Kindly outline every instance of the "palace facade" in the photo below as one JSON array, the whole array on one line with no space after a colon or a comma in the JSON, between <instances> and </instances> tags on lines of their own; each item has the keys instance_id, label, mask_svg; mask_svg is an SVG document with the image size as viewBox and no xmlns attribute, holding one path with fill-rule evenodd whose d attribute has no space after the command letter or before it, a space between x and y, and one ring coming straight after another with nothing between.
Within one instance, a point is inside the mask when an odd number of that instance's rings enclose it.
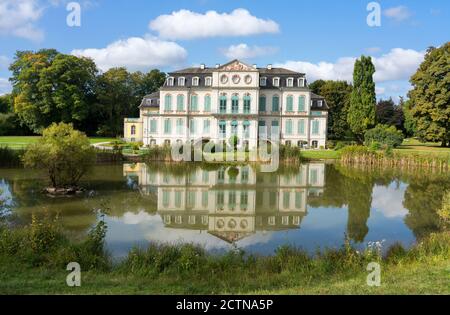
<instances>
[{"instance_id":1,"label":"palace facade","mask_svg":"<svg viewBox=\"0 0 450 315\"><path fill-rule=\"evenodd\" d=\"M143 142L144 146L161 145L170 145L180 142L204 140L217 142L229 140L234 134L238 137L239 145L256 149L259 139L275 139L284 144L309 148L325 147L327 136L328 107L324 98L309 91L305 74L269 65L265 68L248 65L238 60L234 60L226 64L210 68L203 65L169 73L164 85L158 92L144 97L140 106L140 118L125 118L124 127L124 137L126 141Z\"/></svg>"}]
</instances>

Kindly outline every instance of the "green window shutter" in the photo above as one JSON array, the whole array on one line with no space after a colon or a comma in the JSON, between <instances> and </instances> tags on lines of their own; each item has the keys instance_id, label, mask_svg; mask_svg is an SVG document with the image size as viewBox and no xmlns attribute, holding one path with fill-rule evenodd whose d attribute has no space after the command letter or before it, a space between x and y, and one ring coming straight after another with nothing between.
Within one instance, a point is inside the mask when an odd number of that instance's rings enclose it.
<instances>
[{"instance_id":1,"label":"green window shutter","mask_svg":"<svg viewBox=\"0 0 450 315\"><path fill-rule=\"evenodd\" d=\"M227 111L227 100L226 96L221 96L220 99L220 107L219 109L220 113L226 113Z\"/></svg>"},{"instance_id":2,"label":"green window shutter","mask_svg":"<svg viewBox=\"0 0 450 315\"><path fill-rule=\"evenodd\" d=\"M150 133L154 134L155 133L157 132L157 121L155 120L151 120L150 123Z\"/></svg>"},{"instance_id":3,"label":"green window shutter","mask_svg":"<svg viewBox=\"0 0 450 315\"><path fill-rule=\"evenodd\" d=\"M245 96L244 99L244 113L248 114L249 112L250 114L251 108L251 97L249 96Z\"/></svg>"},{"instance_id":4,"label":"green window shutter","mask_svg":"<svg viewBox=\"0 0 450 315\"><path fill-rule=\"evenodd\" d=\"M238 96L233 96L232 99L232 113L238 113L239 111L239 100Z\"/></svg>"},{"instance_id":5,"label":"green window shutter","mask_svg":"<svg viewBox=\"0 0 450 315\"><path fill-rule=\"evenodd\" d=\"M202 207L206 208L207 206L208 208L209 199L209 195L208 191L203 191L202 194Z\"/></svg>"},{"instance_id":6,"label":"green window shutter","mask_svg":"<svg viewBox=\"0 0 450 315\"><path fill-rule=\"evenodd\" d=\"M211 96L207 95L205 96L204 111L206 112L210 112L211 110Z\"/></svg>"},{"instance_id":7,"label":"green window shutter","mask_svg":"<svg viewBox=\"0 0 450 315\"><path fill-rule=\"evenodd\" d=\"M286 134L288 135L292 135L292 120L288 120L286 123Z\"/></svg>"},{"instance_id":8,"label":"green window shutter","mask_svg":"<svg viewBox=\"0 0 450 315\"><path fill-rule=\"evenodd\" d=\"M204 120L203 123L203 133L208 134L210 133L210 120Z\"/></svg>"},{"instance_id":9,"label":"green window shutter","mask_svg":"<svg viewBox=\"0 0 450 315\"><path fill-rule=\"evenodd\" d=\"M296 192L295 195L295 208L297 209L301 209L302 205L302 192Z\"/></svg>"},{"instance_id":10,"label":"green window shutter","mask_svg":"<svg viewBox=\"0 0 450 315\"><path fill-rule=\"evenodd\" d=\"M299 119L298 126L298 134L300 135L304 135L305 133L305 122L302 118L300 121Z\"/></svg>"},{"instance_id":11,"label":"green window shutter","mask_svg":"<svg viewBox=\"0 0 450 315\"><path fill-rule=\"evenodd\" d=\"M305 109L305 97L303 96L299 96L298 110L299 112L303 112L307 111Z\"/></svg>"},{"instance_id":12,"label":"green window shutter","mask_svg":"<svg viewBox=\"0 0 450 315\"><path fill-rule=\"evenodd\" d=\"M184 111L184 96L182 95L178 95L177 98L177 111Z\"/></svg>"},{"instance_id":13,"label":"green window shutter","mask_svg":"<svg viewBox=\"0 0 450 315\"><path fill-rule=\"evenodd\" d=\"M287 99L287 107L286 111L289 112L293 112L293 96L288 96Z\"/></svg>"},{"instance_id":14,"label":"green window shutter","mask_svg":"<svg viewBox=\"0 0 450 315\"><path fill-rule=\"evenodd\" d=\"M170 201L169 203L170 199L170 192L166 190L163 190L163 205L165 208L169 207Z\"/></svg>"},{"instance_id":15,"label":"green window shutter","mask_svg":"<svg viewBox=\"0 0 450 315\"><path fill-rule=\"evenodd\" d=\"M290 205L290 192L283 192L283 207L284 209L288 209Z\"/></svg>"},{"instance_id":16,"label":"green window shutter","mask_svg":"<svg viewBox=\"0 0 450 315\"><path fill-rule=\"evenodd\" d=\"M272 102L272 112L279 112L279 98L278 96L274 96Z\"/></svg>"},{"instance_id":17,"label":"green window shutter","mask_svg":"<svg viewBox=\"0 0 450 315\"><path fill-rule=\"evenodd\" d=\"M191 134L195 134L196 132L196 121L193 119L191 119L190 124L190 130Z\"/></svg>"},{"instance_id":18,"label":"green window shutter","mask_svg":"<svg viewBox=\"0 0 450 315\"><path fill-rule=\"evenodd\" d=\"M319 121L315 120L314 120L312 124L312 134L315 135L319 135Z\"/></svg>"},{"instance_id":19,"label":"green window shutter","mask_svg":"<svg viewBox=\"0 0 450 315\"><path fill-rule=\"evenodd\" d=\"M183 119L178 119L177 122L177 133L178 135L182 135L183 133Z\"/></svg>"},{"instance_id":20,"label":"green window shutter","mask_svg":"<svg viewBox=\"0 0 450 315\"><path fill-rule=\"evenodd\" d=\"M259 112L265 112L266 110L266 98L265 96L261 96L259 99Z\"/></svg>"},{"instance_id":21,"label":"green window shutter","mask_svg":"<svg viewBox=\"0 0 450 315\"><path fill-rule=\"evenodd\" d=\"M164 122L164 133L166 134L170 134L171 132L171 123L170 119L166 119Z\"/></svg>"},{"instance_id":22,"label":"green window shutter","mask_svg":"<svg viewBox=\"0 0 450 315\"><path fill-rule=\"evenodd\" d=\"M191 98L191 102L190 106L191 104L190 110L193 111L198 111L198 96L194 95L192 95Z\"/></svg>"},{"instance_id":23,"label":"green window shutter","mask_svg":"<svg viewBox=\"0 0 450 315\"><path fill-rule=\"evenodd\" d=\"M164 106L165 111L171 111L172 107L172 99L171 95L166 95L165 98L165 108Z\"/></svg>"}]
</instances>

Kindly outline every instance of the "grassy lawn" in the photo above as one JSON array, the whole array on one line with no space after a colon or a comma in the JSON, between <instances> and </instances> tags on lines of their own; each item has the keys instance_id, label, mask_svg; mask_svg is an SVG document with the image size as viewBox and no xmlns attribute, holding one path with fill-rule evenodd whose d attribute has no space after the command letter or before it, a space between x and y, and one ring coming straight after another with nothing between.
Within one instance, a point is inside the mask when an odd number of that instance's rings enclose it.
<instances>
[{"instance_id":1,"label":"grassy lawn","mask_svg":"<svg viewBox=\"0 0 450 315\"><path fill-rule=\"evenodd\" d=\"M0 137L0 147L7 146L11 148L12 149L20 149L25 148L30 144L35 142L40 138L37 136L2 136L4 137ZM107 142L115 140L114 138L110 138L92 137L90 140L92 144L104 142Z\"/></svg>"},{"instance_id":2,"label":"grassy lawn","mask_svg":"<svg viewBox=\"0 0 450 315\"><path fill-rule=\"evenodd\" d=\"M344 275L332 275L325 277L318 275L306 275L300 272L285 271L278 274L262 274L253 278L246 274L241 274L236 281L221 281L201 279L180 274L138 275L130 273L116 272L98 272L92 271L82 272L82 282L81 287L71 288L64 284L68 273L63 269L30 268L15 261L0 259L0 294L270 294L399 294L450 294L450 264L448 260L430 257L423 259L419 262L386 266L382 265L381 287L369 287L366 283L367 273L363 267L359 272L348 273Z\"/></svg>"},{"instance_id":3,"label":"grassy lawn","mask_svg":"<svg viewBox=\"0 0 450 315\"><path fill-rule=\"evenodd\" d=\"M340 155L339 151L329 150L305 150L301 152L301 156L306 159L339 159Z\"/></svg>"},{"instance_id":4,"label":"grassy lawn","mask_svg":"<svg viewBox=\"0 0 450 315\"><path fill-rule=\"evenodd\" d=\"M426 155L428 156L433 155L441 157L450 157L450 148L442 148L439 143L422 143L415 139L405 139L402 145L394 150L401 154L409 154Z\"/></svg>"}]
</instances>

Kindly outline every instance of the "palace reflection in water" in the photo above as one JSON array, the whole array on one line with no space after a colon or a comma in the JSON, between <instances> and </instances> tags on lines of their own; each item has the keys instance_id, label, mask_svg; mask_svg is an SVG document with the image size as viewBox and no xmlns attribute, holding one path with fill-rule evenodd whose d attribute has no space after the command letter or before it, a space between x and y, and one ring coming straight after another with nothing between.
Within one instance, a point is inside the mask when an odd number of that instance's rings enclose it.
<instances>
[{"instance_id":1,"label":"palace reflection in water","mask_svg":"<svg viewBox=\"0 0 450 315\"><path fill-rule=\"evenodd\" d=\"M325 165L320 163L314 164L305 164L298 167L297 172L283 175L278 173L259 173L251 165L239 166L222 166L212 170L198 168L186 173L174 175L168 172L154 168L150 169L146 164L124 164L124 175L136 179L140 190L142 194L153 196L157 201L157 212L161 217L165 227L178 229L205 230L210 234L230 243L238 241L253 234L257 231L277 231L293 229L298 229L307 212L308 196L321 196L325 183Z\"/></svg>"}]
</instances>

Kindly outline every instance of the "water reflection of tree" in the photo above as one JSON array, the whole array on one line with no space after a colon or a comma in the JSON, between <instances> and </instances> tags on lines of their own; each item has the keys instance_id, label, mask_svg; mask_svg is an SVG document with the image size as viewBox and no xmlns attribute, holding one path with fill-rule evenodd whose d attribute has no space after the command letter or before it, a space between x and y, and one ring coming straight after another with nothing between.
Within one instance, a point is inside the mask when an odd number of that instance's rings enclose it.
<instances>
[{"instance_id":1,"label":"water reflection of tree","mask_svg":"<svg viewBox=\"0 0 450 315\"><path fill-rule=\"evenodd\" d=\"M335 207L339 208L348 207L348 211L347 234L349 238L356 242L363 242L369 230L367 224L370 214L372 199L372 194L374 183L374 178L367 176L359 171L354 169L338 167L334 165L328 165L326 168L326 183L323 195L319 198L310 198L309 205L316 207Z\"/></svg>"},{"instance_id":2,"label":"water reflection of tree","mask_svg":"<svg viewBox=\"0 0 450 315\"><path fill-rule=\"evenodd\" d=\"M406 216L405 221L406 225L412 230L416 238L421 238L439 229L439 218L437 212L442 207L442 201L445 191L450 189L450 181L447 179L439 178L432 180L424 180L412 183L407 187L403 204L405 208L409 209L409 214Z\"/></svg>"},{"instance_id":3,"label":"water reflection of tree","mask_svg":"<svg viewBox=\"0 0 450 315\"><path fill-rule=\"evenodd\" d=\"M317 207L343 207L348 206L348 216L347 233L351 239L358 242L363 241L368 232L367 221L370 215L373 186L377 185L386 187L395 182L398 186L401 182L408 184L403 201L403 205L409 212L405 218L405 223L412 231L417 239L439 229L439 220L437 211L441 206L444 193L450 189L450 182L448 173L441 173L430 170L416 170L385 168L376 168L370 167L356 168L337 166L327 166L326 171L326 184L323 196L319 198L310 198L309 205Z\"/></svg>"}]
</instances>

